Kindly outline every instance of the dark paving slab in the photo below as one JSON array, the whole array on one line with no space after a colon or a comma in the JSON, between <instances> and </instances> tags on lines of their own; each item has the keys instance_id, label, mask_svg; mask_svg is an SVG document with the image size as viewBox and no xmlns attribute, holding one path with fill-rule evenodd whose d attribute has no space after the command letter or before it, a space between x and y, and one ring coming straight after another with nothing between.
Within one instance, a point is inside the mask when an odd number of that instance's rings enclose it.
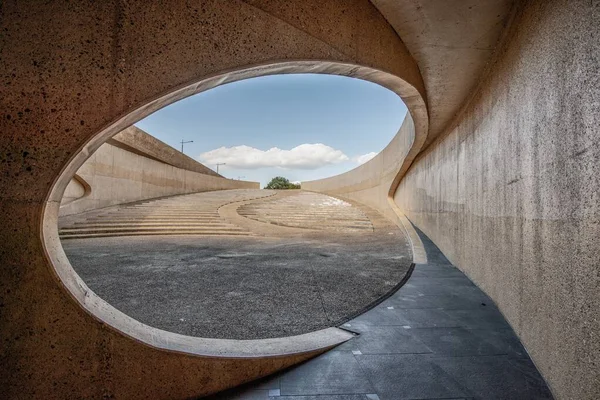
<instances>
[{"instance_id":1,"label":"dark paving slab","mask_svg":"<svg viewBox=\"0 0 600 400\"><path fill-rule=\"evenodd\" d=\"M375 395L368 396L370 395L320 395L316 396L290 396L274 397L270 400L276 399L285 400L379 400Z\"/></svg>"},{"instance_id":2,"label":"dark paving slab","mask_svg":"<svg viewBox=\"0 0 600 400\"><path fill-rule=\"evenodd\" d=\"M486 335L477 335L466 329L462 328L428 328L424 329L415 329L411 331L411 334L428 347L435 355L454 356L502 355L507 353L505 347L497 347L485 339Z\"/></svg>"},{"instance_id":3,"label":"dark paving slab","mask_svg":"<svg viewBox=\"0 0 600 400\"><path fill-rule=\"evenodd\" d=\"M447 314L444 310L438 309L403 309L399 310L394 310L403 321L403 325L407 325L413 328L455 327L460 326L460 321L452 316Z\"/></svg>"},{"instance_id":4,"label":"dark paving slab","mask_svg":"<svg viewBox=\"0 0 600 400\"><path fill-rule=\"evenodd\" d=\"M505 356L492 356L490 357L456 357L435 359L434 362L463 386L467 387L474 397L481 399L498 400L531 400L552 398L547 386L530 359L517 359Z\"/></svg>"},{"instance_id":5,"label":"dark paving slab","mask_svg":"<svg viewBox=\"0 0 600 400\"><path fill-rule=\"evenodd\" d=\"M390 399L422 399L466 397L470 392L459 383L449 374L433 362L431 355L359 355L356 356L375 388L377 393L382 400Z\"/></svg>"},{"instance_id":6,"label":"dark paving slab","mask_svg":"<svg viewBox=\"0 0 600 400\"><path fill-rule=\"evenodd\" d=\"M375 393L373 387L353 354L345 351L331 351L290 370L281 376L281 395L308 395L331 394L362 394Z\"/></svg>"},{"instance_id":7,"label":"dark paving slab","mask_svg":"<svg viewBox=\"0 0 600 400\"><path fill-rule=\"evenodd\" d=\"M506 329L471 329L470 332L475 335L483 339L487 342L490 343L502 351L502 353L514 358L529 358L529 357L525 349L511 328Z\"/></svg>"},{"instance_id":8,"label":"dark paving slab","mask_svg":"<svg viewBox=\"0 0 600 400\"><path fill-rule=\"evenodd\" d=\"M283 372L281 376L282 387L280 399L345 399L342 394L352 400L368 398L384 400L411 399L510 399L514 400L537 399L552 399L552 395L515 334L491 300L458 270L452 266L428 238L422 236L431 264L417 265L407 283L390 297L377 306L343 325L344 329L350 330L360 335L329 352L298 367ZM293 383L293 396L286 398L283 385L287 378Z\"/></svg>"},{"instance_id":9,"label":"dark paving slab","mask_svg":"<svg viewBox=\"0 0 600 400\"><path fill-rule=\"evenodd\" d=\"M384 306L392 306L399 309L413 309L434 308L447 310L458 309L468 309L486 307L496 308L490 299L484 298L480 298L474 299L462 294L447 293L430 295L418 294L399 294L386 299L382 304Z\"/></svg>"},{"instance_id":10,"label":"dark paving slab","mask_svg":"<svg viewBox=\"0 0 600 400\"><path fill-rule=\"evenodd\" d=\"M287 238L243 237L192 237L188 236L132 237L98 239L68 240L63 243L66 254L77 272L94 292L124 313L151 326L178 333L201 337L247 339L296 335L338 325L367 308L391 291L404 277L410 265L410 252L406 241L398 235L389 235L384 229L378 234L344 235L316 234L312 236Z\"/></svg>"},{"instance_id":11,"label":"dark paving slab","mask_svg":"<svg viewBox=\"0 0 600 400\"><path fill-rule=\"evenodd\" d=\"M443 310L446 314L458 321L458 326L474 329L510 329L510 327L500 312L494 308L486 307L484 308L461 310Z\"/></svg>"},{"instance_id":12,"label":"dark paving slab","mask_svg":"<svg viewBox=\"0 0 600 400\"><path fill-rule=\"evenodd\" d=\"M432 351L427 345L412 334L410 330L400 326L373 326L354 324L354 328L346 328L355 331L361 332L359 336L337 347L336 350L348 350L352 351L356 354L357 350L361 354L405 354L432 353Z\"/></svg>"}]
</instances>

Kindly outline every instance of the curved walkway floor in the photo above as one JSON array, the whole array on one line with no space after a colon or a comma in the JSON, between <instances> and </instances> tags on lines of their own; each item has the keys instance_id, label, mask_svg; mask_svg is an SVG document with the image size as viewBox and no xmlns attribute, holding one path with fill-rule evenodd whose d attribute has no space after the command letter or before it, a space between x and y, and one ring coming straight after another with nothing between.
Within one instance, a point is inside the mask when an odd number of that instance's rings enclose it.
<instances>
[{"instance_id":1,"label":"curved walkway floor","mask_svg":"<svg viewBox=\"0 0 600 400\"><path fill-rule=\"evenodd\" d=\"M450 264L430 240L421 234L428 255L429 263L416 265L408 282L382 304L341 326L360 335L320 356L275 376L211 397L215 399L332 400L463 399L496 399L517 400L552 399L551 393L514 333L492 301L461 272Z\"/></svg>"}]
</instances>

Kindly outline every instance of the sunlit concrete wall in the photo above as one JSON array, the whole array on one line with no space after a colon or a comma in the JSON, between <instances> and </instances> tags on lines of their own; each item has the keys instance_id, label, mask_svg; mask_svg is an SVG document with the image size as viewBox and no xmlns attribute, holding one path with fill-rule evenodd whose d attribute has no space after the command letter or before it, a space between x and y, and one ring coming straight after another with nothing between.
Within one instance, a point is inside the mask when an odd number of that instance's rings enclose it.
<instances>
[{"instance_id":1,"label":"sunlit concrete wall","mask_svg":"<svg viewBox=\"0 0 600 400\"><path fill-rule=\"evenodd\" d=\"M78 176L74 176L71 180L65 190L63 197L61 201L61 205L62 209L66 208L65 206L73 201L82 199L84 197L89 193L86 189L85 181L84 181Z\"/></svg>"},{"instance_id":2,"label":"sunlit concrete wall","mask_svg":"<svg viewBox=\"0 0 600 400\"><path fill-rule=\"evenodd\" d=\"M130 149L136 152L124 149L120 137L102 145L80 168L67 187L61 204L60 215L68 215L99 208L164 196L224 189L259 189L259 183L224 178L209 170L212 174L208 174L178 167L166 163L146 153L144 147L139 145L140 140L132 141ZM156 139L151 143L158 142L156 153L180 153ZM209 169L192 159L186 167L198 170ZM136 134L142 135L142 140L146 141L147 134L139 130ZM172 157L175 164L178 158ZM122 146L118 147L111 143ZM84 185L88 186L87 191Z\"/></svg>"},{"instance_id":3,"label":"sunlit concrete wall","mask_svg":"<svg viewBox=\"0 0 600 400\"><path fill-rule=\"evenodd\" d=\"M388 145L379 154L369 161L350 171L333 177L319 180L302 182L302 189L320 192L325 192L329 194L342 196L365 204L381 212L390 218L395 218L395 214L388 201L388 193L393 182L399 171L400 167L414 142L415 127L411 116L407 114L402 126Z\"/></svg>"},{"instance_id":4,"label":"sunlit concrete wall","mask_svg":"<svg viewBox=\"0 0 600 400\"><path fill-rule=\"evenodd\" d=\"M530 1L517 9L516 22L505 38L482 82L446 132L417 158L395 192L394 200L399 209L440 247L446 256L492 297L518 334L557 397L563 399L600 399L600 8L597 1ZM348 173L319 181L303 183L304 188L345 195L385 211L388 181L380 164L386 159L387 148L376 159Z\"/></svg>"},{"instance_id":5,"label":"sunlit concrete wall","mask_svg":"<svg viewBox=\"0 0 600 400\"><path fill-rule=\"evenodd\" d=\"M477 94L444 139L434 144L409 172L400 185L394 199L408 217L434 241L451 261L457 265L496 301L556 394L565 399L600 399L600 3L587 1L534 1L525 8L516 27Z\"/></svg>"}]
</instances>

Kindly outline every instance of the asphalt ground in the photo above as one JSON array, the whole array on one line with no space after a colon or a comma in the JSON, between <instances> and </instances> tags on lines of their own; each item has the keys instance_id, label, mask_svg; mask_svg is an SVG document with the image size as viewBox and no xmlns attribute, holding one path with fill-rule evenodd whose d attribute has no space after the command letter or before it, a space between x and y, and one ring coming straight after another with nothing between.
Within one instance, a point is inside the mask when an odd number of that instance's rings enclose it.
<instances>
[{"instance_id":1,"label":"asphalt ground","mask_svg":"<svg viewBox=\"0 0 600 400\"><path fill-rule=\"evenodd\" d=\"M349 234L315 233L300 237L157 236L89 239L74 239L62 242L64 249L73 267L91 289L111 305L135 319L153 327L187 335L210 338L251 339L290 336L338 325L371 307L396 288L409 269L412 259L407 239L395 226L367 233Z\"/></svg>"}]
</instances>

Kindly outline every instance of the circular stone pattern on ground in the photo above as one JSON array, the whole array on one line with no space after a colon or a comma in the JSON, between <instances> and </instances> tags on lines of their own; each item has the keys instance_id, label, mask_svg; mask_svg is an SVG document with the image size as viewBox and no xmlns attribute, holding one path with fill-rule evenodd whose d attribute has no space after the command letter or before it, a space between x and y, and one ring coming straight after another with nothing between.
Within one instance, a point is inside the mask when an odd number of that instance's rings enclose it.
<instances>
[{"instance_id":1,"label":"circular stone pattern on ground","mask_svg":"<svg viewBox=\"0 0 600 400\"><path fill-rule=\"evenodd\" d=\"M346 231L326 232L307 229L305 234L287 236L278 230L287 229L267 224L273 228L273 236L137 236L72 239L63 241L63 247L74 268L92 290L116 308L147 325L182 334L209 338L252 339L291 336L338 325L367 309L395 288L405 275L412 261L407 240L399 229L371 210L365 214L357 209L363 217L368 214L374 228ZM252 204L267 204L271 198L266 198ZM356 208L346 203L341 207ZM201 201L201 193L193 196Z\"/></svg>"}]
</instances>

